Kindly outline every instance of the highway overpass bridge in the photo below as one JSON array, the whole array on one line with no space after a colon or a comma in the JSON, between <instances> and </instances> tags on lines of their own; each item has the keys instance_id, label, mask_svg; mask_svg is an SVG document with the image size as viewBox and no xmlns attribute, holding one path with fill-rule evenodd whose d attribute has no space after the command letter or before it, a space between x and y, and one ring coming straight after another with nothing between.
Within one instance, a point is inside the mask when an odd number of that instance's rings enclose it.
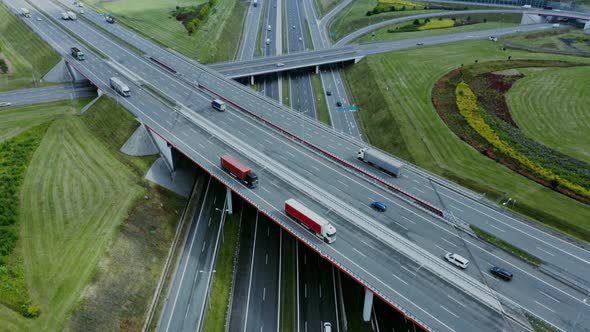
<instances>
[{"instance_id":1,"label":"highway overpass bridge","mask_svg":"<svg viewBox=\"0 0 590 332\"><path fill-rule=\"evenodd\" d=\"M531 9L497 9L495 10L478 10L448 11L401 17L377 23L360 29L343 38L334 45L337 47L317 51L294 53L284 55L268 57L261 57L246 61L220 63L209 66L229 78L241 78L305 68L318 70L319 66L331 64L350 64L358 62L367 55L381 53L411 47L417 47L417 41L427 45L431 45L463 40L483 39L492 35L499 36L521 32L527 32L550 28L552 26L547 24L550 18L566 18L587 21L585 29L590 30L590 14L574 12ZM356 39L378 29L394 24L428 18L458 15L485 14L499 13L523 14L523 25L516 27L469 32L446 35L449 37L429 37L387 42L371 43L356 45L346 45Z\"/></svg>"},{"instance_id":2,"label":"highway overpass bridge","mask_svg":"<svg viewBox=\"0 0 590 332\"><path fill-rule=\"evenodd\" d=\"M397 179L389 178L355 159L356 151L366 145L281 106L201 65L151 43L118 26L112 27L118 36L146 54L140 54L112 40L112 36L85 21L63 22L54 19L63 10L50 1L37 1L34 5L46 13L42 20L22 19L68 60L70 64L102 90L131 111L148 130L172 170L176 151L192 160L320 255L367 287L367 300L374 293L426 329L446 331L527 330L527 323L523 321L522 310L562 329L574 321L582 299L514 259L500 252L492 252L476 240L462 238L456 231L458 219L448 218L447 209L429 199L423 199L398 187L423 182L436 190L427 196L454 195L455 200L473 195L467 191L408 164L407 176ZM295 197L313 210L328 217L338 230L338 240L330 245L325 244L283 213L284 200ZM524 236L514 220L509 222L516 237L543 247L545 242L559 241L552 249L566 251L553 261L580 275L588 275L588 252L561 240L549 237L531 227ZM473 258L474 263L498 260L519 269L519 284L498 285L485 274L486 266L461 272L446 264L440 257L444 252L440 248L452 250ZM257 189L249 189L219 168L219 156L226 153L233 155L259 173L260 183ZM530 306L542 300L535 292L536 286L560 301L561 305L546 313ZM133 88L130 98L119 97L107 84L111 76L120 76ZM82 43L87 47L88 60L78 63L67 54L70 46ZM212 111L208 102L215 97L224 98L231 106L223 113ZM368 206L373 198L389 202L387 213L377 213ZM502 213L491 208L477 206L492 218L501 218ZM15 10L29 5L21 0L6 1ZM579 326L590 326L589 317L581 317ZM481 220L474 218L464 216L471 223ZM33 17L43 15L32 9Z\"/></svg>"}]
</instances>

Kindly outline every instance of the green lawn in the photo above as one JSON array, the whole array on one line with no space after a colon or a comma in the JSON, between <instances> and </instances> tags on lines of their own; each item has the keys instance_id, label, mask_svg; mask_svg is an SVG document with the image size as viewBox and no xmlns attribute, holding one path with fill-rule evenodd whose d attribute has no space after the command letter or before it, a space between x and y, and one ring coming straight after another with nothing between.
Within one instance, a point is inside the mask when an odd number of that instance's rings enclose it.
<instances>
[{"instance_id":1,"label":"green lawn","mask_svg":"<svg viewBox=\"0 0 590 332\"><path fill-rule=\"evenodd\" d=\"M358 113L364 133L371 143L420 166L481 192L487 193L488 197L498 197L506 193L516 200L515 208L517 212L525 213L553 227L566 230L571 226L589 228L590 209L575 201L531 181L515 173L480 154L455 136L440 119L431 103L431 92L433 85L441 76L464 63L472 63L476 60L482 61L506 59L509 54L514 59L532 58L537 59L563 59L577 62L582 61L590 63L590 59L584 58L532 53L511 50L503 52L499 44L486 41L471 41L411 49L368 57L359 63L345 70L345 79L354 101L361 108ZM577 87L581 89L583 85L578 83Z\"/></svg>"},{"instance_id":2,"label":"green lawn","mask_svg":"<svg viewBox=\"0 0 590 332\"><path fill-rule=\"evenodd\" d=\"M377 0L356 0L347 6L339 13L335 16L328 27L330 32L336 34L331 38L336 41L340 39L352 32L366 26L394 18L413 15L422 14L429 12L437 12L441 10L409 10L383 13L376 15L366 16L366 12L372 10L377 4Z\"/></svg>"},{"instance_id":3,"label":"green lawn","mask_svg":"<svg viewBox=\"0 0 590 332\"><path fill-rule=\"evenodd\" d=\"M318 18L320 18L324 16L328 13L342 1L340 0L314 0L314 2Z\"/></svg>"},{"instance_id":4,"label":"green lawn","mask_svg":"<svg viewBox=\"0 0 590 332\"><path fill-rule=\"evenodd\" d=\"M19 215L21 230L20 246L22 253L26 282L32 301L41 305L42 315L33 320L15 316L4 307L0 307L0 319L9 331L53 331L62 330L65 322L78 300L83 290L92 277L99 261L112 242L118 227L142 191L130 178L130 171L112 156L104 146L88 132L80 117L74 116L64 116L54 121L32 159L21 190Z\"/></svg>"},{"instance_id":5,"label":"green lawn","mask_svg":"<svg viewBox=\"0 0 590 332\"><path fill-rule=\"evenodd\" d=\"M516 34L505 37L506 41L532 47L560 50L573 51L578 50L588 52L590 52L590 36L582 31L582 29L568 28L561 28L559 29L554 29L548 32L547 31L534 33L522 34ZM572 42L569 46L565 41Z\"/></svg>"},{"instance_id":6,"label":"green lawn","mask_svg":"<svg viewBox=\"0 0 590 332\"><path fill-rule=\"evenodd\" d=\"M326 125L331 126L331 121L329 111L326 103L324 91L322 85L321 78L319 74L313 74L311 78L312 78L312 84L314 89L314 93L316 100L316 105L318 113L318 119Z\"/></svg>"},{"instance_id":7,"label":"green lawn","mask_svg":"<svg viewBox=\"0 0 590 332\"><path fill-rule=\"evenodd\" d=\"M386 32L389 29L395 29L396 27L400 27L413 23L411 22L406 22L389 26L375 31L375 35L373 38L371 34L365 35L353 41L352 43L364 43L382 41L389 41L407 39L424 37L437 36L447 34L465 32L482 30L515 26L515 24L503 22L491 22L441 29L433 29L413 32L393 33Z\"/></svg>"},{"instance_id":8,"label":"green lawn","mask_svg":"<svg viewBox=\"0 0 590 332\"><path fill-rule=\"evenodd\" d=\"M590 112L588 106L590 102L590 94L579 87L590 87L590 67L579 67L575 68L551 68L543 70L522 70L526 77L516 82L507 95L507 101L512 111L513 118L526 135L560 152L590 163Z\"/></svg>"},{"instance_id":9,"label":"green lawn","mask_svg":"<svg viewBox=\"0 0 590 332\"><path fill-rule=\"evenodd\" d=\"M34 33L24 24L2 3L0 6L0 53L9 61L9 67L12 71L7 74L0 74L0 91L3 91L26 87L34 87L33 78L38 86L41 84L37 81L48 72L60 59L59 55L52 50L38 35Z\"/></svg>"},{"instance_id":10,"label":"green lawn","mask_svg":"<svg viewBox=\"0 0 590 332\"><path fill-rule=\"evenodd\" d=\"M296 291L295 268L295 244L297 240L287 232L283 232L282 238L281 281L280 326L280 331L290 332L295 331L297 326L296 319L297 296Z\"/></svg>"},{"instance_id":11,"label":"green lawn","mask_svg":"<svg viewBox=\"0 0 590 332\"><path fill-rule=\"evenodd\" d=\"M226 314L230 299L230 290L232 286L234 265L236 254L236 246L238 242L239 227L242 211L239 215L227 215L223 231L223 240L220 246L218 256L214 268L215 272L211 285L210 293L214 295L210 297L210 304L206 313L206 317L203 326L203 331L208 331L221 332L225 331Z\"/></svg>"},{"instance_id":12,"label":"green lawn","mask_svg":"<svg viewBox=\"0 0 590 332\"><path fill-rule=\"evenodd\" d=\"M62 101L23 106L17 106L8 108L0 109L0 142L28 129L66 114L73 114L84 105L88 103L93 98L89 97L68 101Z\"/></svg>"},{"instance_id":13,"label":"green lawn","mask_svg":"<svg viewBox=\"0 0 590 332\"><path fill-rule=\"evenodd\" d=\"M166 46L173 48L182 53L201 62L208 63L234 59L237 51L242 30L242 26L248 6L247 2L236 0L219 0L206 22L192 36L188 35L185 27L170 14L178 6L197 6L206 0L181 0L177 1L167 0L120 0L105 2L94 0L89 3L107 12L111 13L122 23Z\"/></svg>"}]
</instances>

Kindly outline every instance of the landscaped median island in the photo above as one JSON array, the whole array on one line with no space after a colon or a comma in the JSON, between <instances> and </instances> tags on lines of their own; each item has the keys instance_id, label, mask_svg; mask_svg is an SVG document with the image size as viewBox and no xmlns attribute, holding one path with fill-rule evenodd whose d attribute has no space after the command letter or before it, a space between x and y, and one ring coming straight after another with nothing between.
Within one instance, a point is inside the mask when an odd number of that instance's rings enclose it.
<instances>
[{"instance_id":1,"label":"landscaped median island","mask_svg":"<svg viewBox=\"0 0 590 332\"><path fill-rule=\"evenodd\" d=\"M512 119L509 108L505 101L505 94L515 81L523 77L518 71L512 72L506 70L518 68L545 67L564 67L589 66L581 63L556 61L522 61L505 61L485 63L458 68L443 77L435 86L432 93L433 102L440 116L458 136L483 154L505 165L519 173L561 193L586 203L590 202L590 164L558 152L527 137L519 130L518 126Z\"/></svg>"}]
</instances>

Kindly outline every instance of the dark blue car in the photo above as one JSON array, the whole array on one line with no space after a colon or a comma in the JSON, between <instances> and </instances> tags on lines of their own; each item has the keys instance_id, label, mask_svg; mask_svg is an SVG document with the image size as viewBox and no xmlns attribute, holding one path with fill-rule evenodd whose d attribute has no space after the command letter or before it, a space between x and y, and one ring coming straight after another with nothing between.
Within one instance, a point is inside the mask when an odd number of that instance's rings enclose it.
<instances>
[{"instance_id":1,"label":"dark blue car","mask_svg":"<svg viewBox=\"0 0 590 332\"><path fill-rule=\"evenodd\" d=\"M371 206L377 210L381 212L387 211L386 210L387 208L385 204L381 202L377 201L373 201L375 202L372 202Z\"/></svg>"},{"instance_id":2,"label":"dark blue car","mask_svg":"<svg viewBox=\"0 0 590 332\"><path fill-rule=\"evenodd\" d=\"M507 270L496 266L490 268L490 272L495 275L507 281L509 281L513 278L513 274Z\"/></svg>"}]
</instances>

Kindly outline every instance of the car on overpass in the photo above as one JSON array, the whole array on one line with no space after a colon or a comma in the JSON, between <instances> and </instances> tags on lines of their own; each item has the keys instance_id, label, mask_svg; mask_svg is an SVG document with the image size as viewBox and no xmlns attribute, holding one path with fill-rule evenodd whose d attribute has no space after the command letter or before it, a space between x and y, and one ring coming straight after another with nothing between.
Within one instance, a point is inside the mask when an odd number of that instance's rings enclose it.
<instances>
[{"instance_id":1,"label":"car on overpass","mask_svg":"<svg viewBox=\"0 0 590 332\"><path fill-rule=\"evenodd\" d=\"M387 206L383 203L379 201L373 201L371 205L373 208L381 212L385 212L387 210Z\"/></svg>"},{"instance_id":2,"label":"car on overpass","mask_svg":"<svg viewBox=\"0 0 590 332\"><path fill-rule=\"evenodd\" d=\"M507 281L508 281L512 280L513 276L513 274L509 271L503 268L495 266L494 266L490 268L490 272L494 275L499 277Z\"/></svg>"},{"instance_id":3,"label":"car on overpass","mask_svg":"<svg viewBox=\"0 0 590 332\"><path fill-rule=\"evenodd\" d=\"M0 107L7 107L13 105L9 102L0 102Z\"/></svg>"},{"instance_id":4,"label":"car on overpass","mask_svg":"<svg viewBox=\"0 0 590 332\"><path fill-rule=\"evenodd\" d=\"M469 260L455 253L450 253L450 252L445 255L445 259L452 264L462 269L466 269L467 268L469 264Z\"/></svg>"}]
</instances>

